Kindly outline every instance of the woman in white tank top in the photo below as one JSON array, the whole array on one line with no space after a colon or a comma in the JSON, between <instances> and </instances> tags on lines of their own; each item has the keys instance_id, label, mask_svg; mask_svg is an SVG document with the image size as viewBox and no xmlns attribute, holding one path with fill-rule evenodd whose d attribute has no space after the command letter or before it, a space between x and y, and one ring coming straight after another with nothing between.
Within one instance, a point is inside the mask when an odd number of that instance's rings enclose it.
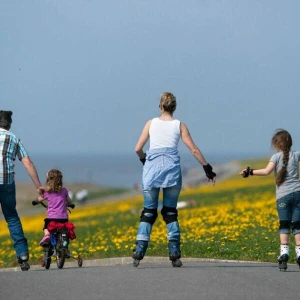
<instances>
[{"instance_id":1,"label":"woman in white tank top","mask_svg":"<svg viewBox=\"0 0 300 300\"><path fill-rule=\"evenodd\" d=\"M192 139L186 125L173 117L173 114L176 108L176 97L171 93L166 92L161 95L160 105L161 115L148 121L145 126L135 148L136 152L144 166L143 169L143 185L144 207L140 220L136 241L136 247L132 256L134 260L133 265L137 267L145 254L150 238L152 227L158 215L157 211L160 188L163 188L163 205L161 213L166 224L168 233L168 239L169 257L174 267L181 267L182 263L180 260L181 255L180 246L180 230L178 222L177 202L181 190L182 180L180 162L180 157L177 149L180 138L203 167L207 177L214 185L216 175L213 171L212 167L207 163L203 155ZM149 149L146 153L142 150L149 138L151 143Z\"/></svg>"}]
</instances>

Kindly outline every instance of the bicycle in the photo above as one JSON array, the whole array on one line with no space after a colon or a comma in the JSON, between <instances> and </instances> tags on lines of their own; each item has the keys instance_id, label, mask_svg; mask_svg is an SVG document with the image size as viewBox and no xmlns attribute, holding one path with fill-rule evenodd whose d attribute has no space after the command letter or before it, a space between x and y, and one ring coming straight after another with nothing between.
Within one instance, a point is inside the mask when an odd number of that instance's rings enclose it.
<instances>
[{"instance_id":1,"label":"bicycle","mask_svg":"<svg viewBox=\"0 0 300 300\"><path fill-rule=\"evenodd\" d=\"M62 223L51 221L49 225L52 224L52 229L50 229L50 241L48 245L43 247L44 252L41 263L41 266L46 268L44 269L49 269L51 264L52 256L56 259L57 268L62 269L65 262L65 259L72 258L78 261L78 267L82 267L83 261L81 256L75 257L71 255L68 248L69 246L69 231L67 223L72 224L68 222L66 223ZM36 201L32 201L32 205L36 205L40 204L47 208L47 206L42 202L40 203ZM74 209L75 205L71 204L66 206Z\"/></svg>"}]
</instances>

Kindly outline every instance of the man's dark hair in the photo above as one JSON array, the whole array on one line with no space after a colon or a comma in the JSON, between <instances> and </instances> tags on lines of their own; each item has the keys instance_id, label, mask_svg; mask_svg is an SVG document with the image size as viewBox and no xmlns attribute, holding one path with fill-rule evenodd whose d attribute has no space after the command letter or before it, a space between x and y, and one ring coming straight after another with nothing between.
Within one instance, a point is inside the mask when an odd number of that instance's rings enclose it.
<instances>
[{"instance_id":1,"label":"man's dark hair","mask_svg":"<svg viewBox=\"0 0 300 300\"><path fill-rule=\"evenodd\" d=\"M12 111L6 111L0 110L0 128L5 128L3 129L9 130L11 126L12 121L12 117L11 117L13 113Z\"/></svg>"}]
</instances>

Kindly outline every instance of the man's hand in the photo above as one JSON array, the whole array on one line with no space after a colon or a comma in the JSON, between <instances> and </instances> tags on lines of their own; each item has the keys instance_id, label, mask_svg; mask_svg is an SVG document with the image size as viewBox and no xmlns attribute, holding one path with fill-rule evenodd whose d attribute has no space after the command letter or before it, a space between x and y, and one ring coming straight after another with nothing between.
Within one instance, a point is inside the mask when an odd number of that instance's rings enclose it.
<instances>
[{"instance_id":1,"label":"man's hand","mask_svg":"<svg viewBox=\"0 0 300 300\"><path fill-rule=\"evenodd\" d=\"M37 188L37 190L38 194L42 196L45 191L45 187L41 186Z\"/></svg>"}]
</instances>

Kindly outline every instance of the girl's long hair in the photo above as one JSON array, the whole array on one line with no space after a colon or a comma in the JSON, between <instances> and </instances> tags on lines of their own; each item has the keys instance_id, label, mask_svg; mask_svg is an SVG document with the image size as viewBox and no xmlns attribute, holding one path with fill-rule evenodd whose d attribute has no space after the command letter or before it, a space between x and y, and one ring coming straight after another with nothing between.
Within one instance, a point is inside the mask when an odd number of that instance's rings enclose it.
<instances>
[{"instance_id":1,"label":"girl's long hair","mask_svg":"<svg viewBox=\"0 0 300 300\"><path fill-rule=\"evenodd\" d=\"M278 151L280 151L283 153L282 164L283 162L281 169L277 172L276 179L276 184L278 187L284 182L287 170L287 166L289 161L289 153L291 149L292 145L292 138L288 131L287 131L283 129L277 129L272 139L271 143L272 147Z\"/></svg>"},{"instance_id":2,"label":"girl's long hair","mask_svg":"<svg viewBox=\"0 0 300 300\"><path fill-rule=\"evenodd\" d=\"M46 185L46 190L49 192L60 192L63 186L63 184L62 180L63 176L61 172L59 170L55 169L51 169L47 174Z\"/></svg>"}]
</instances>

